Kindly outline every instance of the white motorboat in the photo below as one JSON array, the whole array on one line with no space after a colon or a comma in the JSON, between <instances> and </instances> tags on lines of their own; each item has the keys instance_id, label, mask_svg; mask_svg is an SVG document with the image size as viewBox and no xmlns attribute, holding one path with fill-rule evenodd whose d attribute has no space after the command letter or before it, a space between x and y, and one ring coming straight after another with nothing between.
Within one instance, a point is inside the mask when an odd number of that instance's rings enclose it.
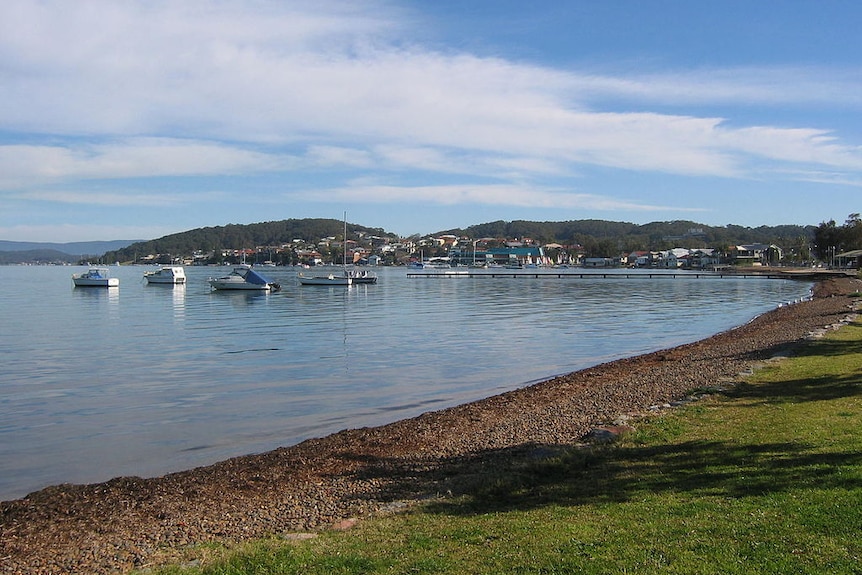
<instances>
[{"instance_id":1,"label":"white motorboat","mask_svg":"<svg viewBox=\"0 0 862 575\"><path fill-rule=\"evenodd\" d=\"M277 291L281 288L280 284L273 282L252 269L250 265L242 264L234 267L233 271L228 275L216 278L209 278L208 281L211 287L216 290L247 290L270 291Z\"/></svg>"},{"instance_id":2,"label":"white motorboat","mask_svg":"<svg viewBox=\"0 0 862 575\"><path fill-rule=\"evenodd\" d=\"M345 286L350 286L353 282L352 278L340 273L338 274L333 273L326 275L319 275L307 276L301 273L296 276L302 285L322 285Z\"/></svg>"},{"instance_id":3,"label":"white motorboat","mask_svg":"<svg viewBox=\"0 0 862 575\"><path fill-rule=\"evenodd\" d=\"M186 284L186 278L183 267L177 266L164 266L158 270L145 272L144 277L148 284Z\"/></svg>"},{"instance_id":4,"label":"white motorboat","mask_svg":"<svg viewBox=\"0 0 862 575\"><path fill-rule=\"evenodd\" d=\"M345 285L368 284L373 284L377 283L378 278L376 274L370 271L357 269L346 269L328 274L312 275L310 276L300 272L297 277L301 284L306 285Z\"/></svg>"},{"instance_id":5,"label":"white motorboat","mask_svg":"<svg viewBox=\"0 0 862 575\"><path fill-rule=\"evenodd\" d=\"M447 269L452 268L451 259L447 257L432 257L422 262L422 268L443 269Z\"/></svg>"},{"instance_id":6,"label":"white motorboat","mask_svg":"<svg viewBox=\"0 0 862 575\"><path fill-rule=\"evenodd\" d=\"M119 278L114 278L110 277L108 267L91 267L84 273L72 275L73 282L76 287L119 287Z\"/></svg>"}]
</instances>

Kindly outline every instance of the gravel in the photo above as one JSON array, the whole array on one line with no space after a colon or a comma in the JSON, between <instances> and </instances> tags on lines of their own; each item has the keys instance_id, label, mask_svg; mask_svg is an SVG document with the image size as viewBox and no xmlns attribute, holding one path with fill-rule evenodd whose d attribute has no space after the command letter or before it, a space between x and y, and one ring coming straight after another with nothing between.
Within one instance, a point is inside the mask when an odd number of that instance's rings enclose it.
<instances>
[{"instance_id":1,"label":"gravel","mask_svg":"<svg viewBox=\"0 0 862 575\"><path fill-rule=\"evenodd\" d=\"M261 454L234 458L212 465L155 478L121 477L100 484L52 486L17 500L0 503L0 573L30 575L65 573L100 574L123 573L177 559L187 546L214 541L229 543L267 535L297 538L324 529L349 527L357 520L404 507L405 502L466 492L511 462L580 443L593 428L679 401L693 390L726 385L771 357L792 352L793 347L847 320L858 299L849 295L862 290L862 281L850 278L831 278L817 282L812 300L777 308L740 327L691 344L597 366L482 400L374 428L353 429Z\"/></svg>"}]
</instances>

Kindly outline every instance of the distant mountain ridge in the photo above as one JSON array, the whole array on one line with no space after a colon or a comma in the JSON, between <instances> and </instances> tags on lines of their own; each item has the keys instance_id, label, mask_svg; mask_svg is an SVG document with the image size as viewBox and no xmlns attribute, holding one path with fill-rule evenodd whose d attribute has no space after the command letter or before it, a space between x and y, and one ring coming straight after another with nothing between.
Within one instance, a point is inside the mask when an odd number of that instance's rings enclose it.
<instances>
[{"instance_id":1,"label":"distant mountain ridge","mask_svg":"<svg viewBox=\"0 0 862 575\"><path fill-rule=\"evenodd\" d=\"M0 265L21 264L52 264L75 263L86 259L98 260L105 253L121 249L140 241L141 240L120 240L60 243L42 242L23 242L0 240Z\"/></svg>"},{"instance_id":2,"label":"distant mountain ridge","mask_svg":"<svg viewBox=\"0 0 862 575\"><path fill-rule=\"evenodd\" d=\"M37 249L35 250L9 251L0 251L0 265L27 264L31 265L48 264L73 264L79 262L82 256L74 256L56 250L48 249Z\"/></svg>"},{"instance_id":3,"label":"distant mountain ridge","mask_svg":"<svg viewBox=\"0 0 862 575\"><path fill-rule=\"evenodd\" d=\"M122 240L100 241L59 243L45 242L24 242L0 240L0 252L17 252L39 250L52 250L73 256L81 257L84 256L98 256L107 252L122 249L134 243L145 240Z\"/></svg>"}]
</instances>

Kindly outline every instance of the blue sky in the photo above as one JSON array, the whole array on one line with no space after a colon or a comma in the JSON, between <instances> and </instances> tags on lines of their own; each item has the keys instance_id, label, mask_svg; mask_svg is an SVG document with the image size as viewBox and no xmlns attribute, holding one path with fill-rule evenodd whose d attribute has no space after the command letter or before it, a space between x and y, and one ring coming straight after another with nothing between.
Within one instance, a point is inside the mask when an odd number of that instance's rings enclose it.
<instances>
[{"instance_id":1,"label":"blue sky","mask_svg":"<svg viewBox=\"0 0 862 575\"><path fill-rule=\"evenodd\" d=\"M497 220L551 221L601 219L639 223L683 219L711 225L816 224L862 211L862 165L862 4L853 0L696 2L689 0L390 1L162 0L4 0L0 6L0 239L54 242L152 238L199 227L308 217L341 218L408 236Z\"/></svg>"}]
</instances>

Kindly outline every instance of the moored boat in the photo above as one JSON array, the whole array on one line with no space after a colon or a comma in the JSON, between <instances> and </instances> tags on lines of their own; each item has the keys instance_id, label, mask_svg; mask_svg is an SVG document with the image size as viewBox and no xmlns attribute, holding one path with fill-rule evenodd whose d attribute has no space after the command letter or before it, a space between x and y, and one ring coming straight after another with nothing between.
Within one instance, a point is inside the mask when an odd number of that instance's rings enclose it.
<instances>
[{"instance_id":1,"label":"moored boat","mask_svg":"<svg viewBox=\"0 0 862 575\"><path fill-rule=\"evenodd\" d=\"M209 278L208 281L211 287L215 290L246 290L269 291L277 291L281 288L280 284L274 282L255 271L248 265L242 264L234 267L233 271L228 275L216 278Z\"/></svg>"},{"instance_id":2,"label":"moored boat","mask_svg":"<svg viewBox=\"0 0 862 575\"><path fill-rule=\"evenodd\" d=\"M345 270L345 276L350 278L353 284L373 284L377 283L377 275L371 271L356 269L351 269Z\"/></svg>"},{"instance_id":3,"label":"moored boat","mask_svg":"<svg viewBox=\"0 0 862 575\"><path fill-rule=\"evenodd\" d=\"M119 278L111 278L107 267L91 267L84 273L72 275L73 282L76 287L119 287Z\"/></svg>"},{"instance_id":4,"label":"moored boat","mask_svg":"<svg viewBox=\"0 0 862 575\"><path fill-rule=\"evenodd\" d=\"M186 284L186 278L183 267L177 266L164 266L158 270L145 272L144 277L148 284Z\"/></svg>"},{"instance_id":5,"label":"moored boat","mask_svg":"<svg viewBox=\"0 0 862 575\"><path fill-rule=\"evenodd\" d=\"M350 286L353 282L352 278L348 277L347 275L331 273L327 275L316 275L308 276L300 272L297 277L301 285L321 285L344 286Z\"/></svg>"},{"instance_id":6,"label":"moored boat","mask_svg":"<svg viewBox=\"0 0 862 575\"><path fill-rule=\"evenodd\" d=\"M301 272L296 276L301 285L330 286L351 286L355 281L351 274L347 269L346 264L347 236L347 232L346 211L344 217L344 230L342 250L342 270L337 273L331 273L323 275L306 275ZM373 283L366 280L364 283ZM374 281L377 281L375 276Z\"/></svg>"},{"instance_id":7,"label":"moored boat","mask_svg":"<svg viewBox=\"0 0 862 575\"><path fill-rule=\"evenodd\" d=\"M447 257L432 257L422 262L423 268L442 269L447 269L452 268L451 259Z\"/></svg>"}]
</instances>

